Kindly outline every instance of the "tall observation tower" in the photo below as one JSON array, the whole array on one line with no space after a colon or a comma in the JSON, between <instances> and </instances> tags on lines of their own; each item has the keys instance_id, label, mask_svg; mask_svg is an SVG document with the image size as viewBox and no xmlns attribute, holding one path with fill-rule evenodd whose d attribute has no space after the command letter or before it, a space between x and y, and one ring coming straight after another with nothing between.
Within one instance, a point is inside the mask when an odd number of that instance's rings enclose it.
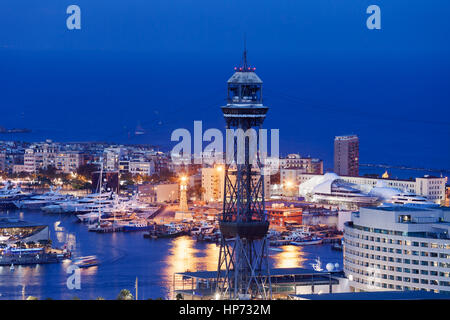
<instances>
[{"instance_id":1,"label":"tall observation tower","mask_svg":"<svg viewBox=\"0 0 450 320\"><path fill-rule=\"evenodd\" d=\"M218 285L218 297L225 299L271 299L271 289L266 236L269 227L269 223L265 211L263 174L260 161L252 161L249 150L254 150L255 144L247 137L239 139L235 136L227 142L227 161L225 167L223 212L219 216L221 236L217 281ZM269 108L263 105L262 94L262 81L256 74L254 69L247 64L247 53L245 49L241 66L235 68L235 74L227 81L228 86L227 105L222 107L227 129L242 129L245 133L249 129L260 129ZM234 146L233 151L228 150L230 145ZM256 138L256 149L260 143ZM244 150L241 154L237 150Z\"/></svg>"}]
</instances>

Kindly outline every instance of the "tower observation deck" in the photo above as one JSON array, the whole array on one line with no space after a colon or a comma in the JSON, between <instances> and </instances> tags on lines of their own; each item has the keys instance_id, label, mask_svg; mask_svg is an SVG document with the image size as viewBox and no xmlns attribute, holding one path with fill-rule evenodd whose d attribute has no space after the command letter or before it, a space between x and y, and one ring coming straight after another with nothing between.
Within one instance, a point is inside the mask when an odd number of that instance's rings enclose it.
<instances>
[{"instance_id":1,"label":"tower observation deck","mask_svg":"<svg viewBox=\"0 0 450 320\"><path fill-rule=\"evenodd\" d=\"M269 222L265 211L264 192L264 179L262 167L257 155L257 161L252 160L250 154L251 144L250 137L246 135L244 139L238 139L235 134L230 142L227 134L227 152L230 152L228 145L233 145L232 154L227 154L227 160L225 167L223 210L219 218L221 237L217 280L219 297L225 299L271 299L271 289L266 236L269 226ZM225 119L227 129L241 129L245 132L250 129L260 129L266 116L269 107L263 106L262 91L262 80L255 74L255 69L247 64L247 53L245 49L241 66L235 68L235 72L227 83L227 104L221 108ZM238 156L239 149L244 151L243 157ZM259 144L258 135L256 135L256 151Z\"/></svg>"}]
</instances>

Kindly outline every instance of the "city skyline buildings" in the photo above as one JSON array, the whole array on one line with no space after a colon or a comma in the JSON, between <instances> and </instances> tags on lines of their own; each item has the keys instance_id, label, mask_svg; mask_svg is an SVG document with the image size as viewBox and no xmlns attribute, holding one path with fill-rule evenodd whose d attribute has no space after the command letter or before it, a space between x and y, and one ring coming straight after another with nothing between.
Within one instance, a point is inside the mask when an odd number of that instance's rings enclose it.
<instances>
[{"instance_id":1,"label":"city skyline buildings","mask_svg":"<svg viewBox=\"0 0 450 320\"><path fill-rule=\"evenodd\" d=\"M336 136L334 140L334 171L337 175L348 176L359 176L359 138L355 135L347 135L345 136Z\"/></svg>"}]
</instances>

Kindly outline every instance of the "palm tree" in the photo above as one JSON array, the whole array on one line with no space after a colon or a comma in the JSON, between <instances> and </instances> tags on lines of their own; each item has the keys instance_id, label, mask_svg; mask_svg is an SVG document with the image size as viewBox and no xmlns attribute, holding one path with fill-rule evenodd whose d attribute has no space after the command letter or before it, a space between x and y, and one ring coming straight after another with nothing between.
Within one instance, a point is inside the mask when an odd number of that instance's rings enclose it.
<instances>
[{"instance_id":1,"label":"palm tree","mask_svg":"<svg viewBox=\"0 0 450 320\"><path fill-rule=\"evenodd\" d=\"M122 289L119 294L117 298L117 300L134 300L134 298L130 291L126 289Z\"/></svg>"}]
</instances>

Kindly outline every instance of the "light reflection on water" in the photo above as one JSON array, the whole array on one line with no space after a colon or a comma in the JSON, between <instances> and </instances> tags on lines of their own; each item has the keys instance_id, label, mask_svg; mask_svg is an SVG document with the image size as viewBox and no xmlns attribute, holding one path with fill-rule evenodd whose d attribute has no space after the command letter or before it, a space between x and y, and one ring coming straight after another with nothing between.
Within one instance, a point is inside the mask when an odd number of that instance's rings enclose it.
<instances>
[{"instance_id":1,"label":"light reflection on water","mask_svg":"<svg viewBox=\"0 0 450 320\"><path fill-rule=\"evenodd\" d=\"M180 272L204 270L213 270L217 269L217 265L219 253L219 247L214 244L203 244L200 248L195 240L187 236L172 239L172 246L169 251L166 261L165 276L167 285L169 289L169 296L172 289L172 280L174 274Z\"/></svg>"},{"instance_id":2,"label":"light reflection on water","mask_svg":"<svg viewBox=\"0 0 450 320\"><path fill-rule=\"evenodd\" d=\"M305 267L304 262L306 261L305 254L302 247L292 246L291 244L287 246L278 247L284 251L270 254L273 260L272 265L274 268L288 268Z\"/></svg>"},{"instance_id":3,"label":"light reflection on water","mask_svg":"<svg viewBox=\"0 0 450 320\"><path fill-rule=\"evenodd\" d=\"M136 276L139 282L139 299L171 297L173 274L177 272L204 270L216 270L219 252L219 248L216 244L200 243L187 236L171 239L145 240L142 232L128 233L100 234L89 232L83 224L76 222L76 216L25 211L20 213L12 211L7 213L0 212L0 216L19 217L26 221L49 225L51 238L55 247L62 247L66 244L72 249L73 259L81 256L96 255L101 263L96 267L81 269L81 290L69 290L66 285L68 275L66 271L73 261L66 260L59 264L28 266L15 266L15 271L10 271L9 266L0 267L0 299L21 299L30 295L43 299L50 297L54 299L70 299L76 296L82 299L94 299L99 296L114 300L121 289L128 289L134 294ZM299 267L311 268L310 263L319 255L323 263L337 262L342 266L342 254L331 250L328 245L302 247L285 246L281 252L269 250L271 265L278 268Z\"/></svg>"}]
</instances>

